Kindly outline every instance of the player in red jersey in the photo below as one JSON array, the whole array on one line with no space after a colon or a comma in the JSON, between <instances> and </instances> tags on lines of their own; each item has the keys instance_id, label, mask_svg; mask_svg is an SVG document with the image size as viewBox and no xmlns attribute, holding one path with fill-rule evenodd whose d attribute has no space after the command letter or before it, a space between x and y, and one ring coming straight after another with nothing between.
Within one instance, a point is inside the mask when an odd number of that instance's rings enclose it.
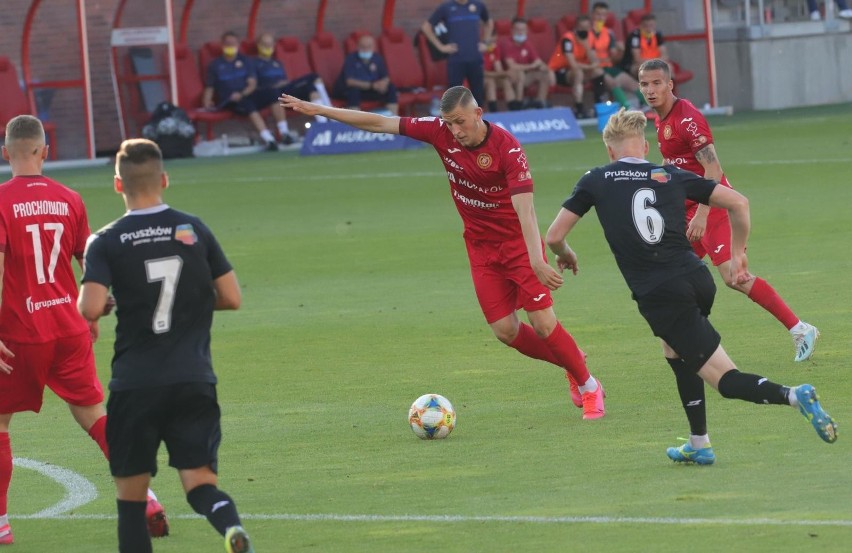
<instances>
[{"instance_id":1,"label":"player in red jersey","mask_svg":"<svg viewBox=\"0 0 852 553\"><path fill-rule=\"evenodd\" d=\"M0 448L0 545L13 543L13 538L7 515L7 496L12 474L12 455L9 437L9 425L14 413L25 411L41 411L44 387L48 386L67 403L74 418L108 457L108 449L105 435L106 419L102 388L97 376L92 345L98 334L97 324L86 322L76 310L77 287L71 259L75 256L80 263L90 230L84 204L79 194L40 174L48 151L41 122L33 116L24 115L13 118L7 125L2 155L11 165L13 178L0 186L0 273L2 277L2 296L0 300ZM162 508L153 498L151 507L158 507L158 517L165 524Z\"/></svg>"},{"instance_id":2,"label":"player in red jersey","mask_svg":"<svg viewBox=\"0 0 852 553\"><path fill-rule=\"evenodd\" d=\"M505 130L482 119L482 110L466 87L456 86L447 90L441 98L440 117L402 118L321 106L284 94L281 98L282 105L308 115L320 115L372 132L404 135L433 145L447 172L451 193L464 225L464 235L475 290L486 320L499 340L529 357L547 361L563 368L572 386L572 401L583 410L583 419L596 419L604 416L603 387L589 374L583 354L570 334L561 326L553 311L551 293L563 284L562 276L547 263L533 205L533 182L525 153L515 137ZM525 310L532 326L520 321L516 313L521 308Z\"/></svg>"},{"instance_id":3,"label":"player in red jersey","mask_svg":"<svg viewBox=\"0 0 852 553\"><path fill-rule=\"evenodd\" d=\"M659 116L655 119L659 147L664 159L663 163L688 170L728 187L732 187L723 172L715 150L712 133L706 119L690 101L674 96L670 67L663 59L654 59L644 62L639 69L640 88L648 103ZM727 211L687 200L687 237L692 243L694 250L699 257L709 256L727 286L744 294L771 314L789 330L796 348L795 361L800 362L812 356L819 333L817 328L799 319L769 283L756 276L743 283L737 283L731 275L731 228Z\"/></svg>"}]
</instances>

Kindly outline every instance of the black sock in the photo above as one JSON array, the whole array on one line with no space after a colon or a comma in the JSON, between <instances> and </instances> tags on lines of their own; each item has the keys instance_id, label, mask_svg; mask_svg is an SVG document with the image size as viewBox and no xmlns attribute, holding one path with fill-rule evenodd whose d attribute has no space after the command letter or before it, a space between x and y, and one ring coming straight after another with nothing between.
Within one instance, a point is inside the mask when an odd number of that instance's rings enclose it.
<instances>
[{"instance_id":1,"label":"black sock","mask_svg":"<svg viewBox=\"0 0 852 553\"><path fill-rule=\"evenodd\" d=\"M600 103L606 101L606 88L603 74L602 76L596 78L592 81L592 85L593 93L596 102Z\"/></svg>"},{"instance_id":2,"label":"black sock","mask_svg":"<svg viewBox=\"0 0 852 553\"><path fill-rule=\"evenodd\" d=\"M229 527L242 525L234 502L227 494L211 484L204 484L193 489L187 493L187 501L197 513L205 516L213 527L223 536Z\"/></svg>"},{"instance_id":3,"label":"black sock","mask_svg":"<svg viewBox=\"0 0 852 553\"><path fill-rule=\"evenodd\" d=\"M498 105L496 101L489 101L488 104L488 111L491 112L496 112L498 109Z\"/></svg>"},{"instance_id":4,"label":"black sock","mask_svg":"<svg viewBox=\"0 0 852 553\"><path fill-rule=\"evenodd\" d=\"M674 373L680 398L687 418L689 422L691 434L701 436L707 434L705 395L704 382L697 373L687 368L681 358L666 358Z\"/></svg>"},{"instance_id":5,"label":"black sock","mask_svg":"<svg viewBox=\"0 0 852 553\"><path fill-rule=\"evenodd\" d=\"M119 553L153 553L145 515L147 502L117 500Z\"/></svg>"},{"instance_id":6,"label":"black sock","mask_svg":"<svg viewBox=\"0 0 852 553\"><path fill-rule=\"evenodd\" d=\"M517 111L522 109L523 105L522 101L517 100L513 100L508 102L508 107L510 111Z\"/></svg>"},{"instance_id":7,"label":"black sock","mask_svg":"<svg viewBox=\"0 0 852 553\"><path fill-rule=\"evenodd\" d=\"M733 368L722 376L718 385L718 391L724 398L739 399L760 404L790 405L789 398L790 388L772 382L758 375L742 373Z\"/></svg>"}]
</instances>

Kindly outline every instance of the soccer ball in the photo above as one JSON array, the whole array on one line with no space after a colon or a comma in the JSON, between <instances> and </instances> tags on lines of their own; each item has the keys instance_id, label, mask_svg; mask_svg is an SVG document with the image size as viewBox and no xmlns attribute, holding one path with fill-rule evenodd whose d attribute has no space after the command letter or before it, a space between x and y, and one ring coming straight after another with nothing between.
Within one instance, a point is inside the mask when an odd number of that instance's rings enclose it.
<instances>
[{"instance_id":1,"label":"soccer ball","mask_svg":"<svg viewBox=\"0 0 852 553\"><path fill-rule=\"evenodd\" d=\"M451 403L444 397L438 394L425 394L416 399L409 410L409 423L413 432L420 438L426 440L446 438L454 428L456 421L456 413Z\"/></svg>"}]
</instances>

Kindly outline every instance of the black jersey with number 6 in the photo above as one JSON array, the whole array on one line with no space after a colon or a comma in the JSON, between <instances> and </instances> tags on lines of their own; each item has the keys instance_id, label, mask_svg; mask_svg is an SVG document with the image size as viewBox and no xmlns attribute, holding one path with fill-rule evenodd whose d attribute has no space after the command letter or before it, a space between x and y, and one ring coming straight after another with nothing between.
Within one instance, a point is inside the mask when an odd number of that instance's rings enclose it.
<instances>
[{"instance_id":1,"label":"black jersey with number 6","mask_svg":"<svg viewBox=\"0 0 852 553\"><path fill-rule=\"evenodd\" d=\"M229 272L232 268L213 234L197 217L161 205L153 208L132 211L103 228L90 237L86 249L83 282L95 282L111 288L117 304L117 322L110 390L116 391L189 382L217 383L211 364L210 333L215 301L213 280Z\"/></svg>"},{"instance_id":2,"label":"black jersey with number 6","mask_svg":"<svg viewBox=\"0 0 852 553\"><path fill-rule=\"evenodd\" d=\"M607 240L622 274L634 295L645 294L670 279L690 272L703 264L693 251L685 234L685 210L684 203L686 198L706 204L715 186L714 182L672 166L660 166L644 161L626 161L622 160L589 171L579 180L572 194L562 205L566 209L582 217L594 206Z\"/></svg>"}]
</instances>

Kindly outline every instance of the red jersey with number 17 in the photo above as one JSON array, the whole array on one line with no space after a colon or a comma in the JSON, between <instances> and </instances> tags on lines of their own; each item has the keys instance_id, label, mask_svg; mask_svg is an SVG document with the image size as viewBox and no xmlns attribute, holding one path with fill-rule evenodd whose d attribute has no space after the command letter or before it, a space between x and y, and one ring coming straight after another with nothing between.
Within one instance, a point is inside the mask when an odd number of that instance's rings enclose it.
<instances>
[{"instance_id":1,"label":"red jersey with number 17","mask_svg":"<svg viewBox=\"0 0 852 553\"><path fill-rule=\"evenodd\" d=\"M458 143L449 129L440 118L434 117L400 118L400 133L411 138L429 143L434 147L446 169L451 191L455 204L464 224L464 235L465 239L500 241L523 239L520 223L512 202L513 194L533 192L533 183L525 153L516 138L503 128L489 123L485 140L475 148L468 148Z\"/></svg>"},{"instance_id":2,"label":"red jersey with number 17","mask_svg":"<svg viewBox=\"0 0 852 553\"><path fill-rule=\"evenodd\" d=\"M704 176L705 169L696 158L695 154L708 145L713 143L713 135L703 114L688 100L677 97L669 114L664 118L655 120L659 148L663 156L663 165L671 165ZM687 216L690 220L697 206L696 202L687 199ZM730 187L724 175L721 184Z\"/></svg>"},{"instance_id":3,"label":"red jersey with number 17","mask_svg":"<svg viewBox=\"0 0 852 553\"><path fill-rule=\"evenodd\" d=\"M72 264L72 255L81 259L90 230L84 205L80 195L57 182L43 176L18 176L0 185L0 249L4 254L2 297L0 301L0 340L24 343L42 343L87 332L88 325L78 312L76 306L78 291Z\"/></svg>"}]
</instances>

